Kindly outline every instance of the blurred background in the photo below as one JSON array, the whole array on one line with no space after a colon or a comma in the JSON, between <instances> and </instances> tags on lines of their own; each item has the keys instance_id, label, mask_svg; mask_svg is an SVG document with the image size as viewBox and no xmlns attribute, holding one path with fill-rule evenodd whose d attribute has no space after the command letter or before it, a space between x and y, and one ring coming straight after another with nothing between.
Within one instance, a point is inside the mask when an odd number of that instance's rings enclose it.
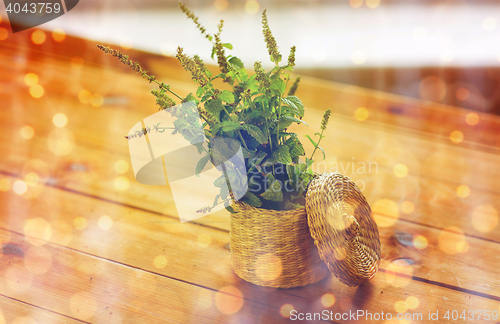
<instances>
[{"instance_id":1,"label":"blurred background","mask_svg":"<svg viewBox=\"0 0 500 324\"><path fill-rule=\"evenodd\" d=\"M185 0L186 4L199 16L201 24L211 33L215 33L220 20L225 19L222 41L234 44L234 50L227 53L240 57L250 70L257 59L266 66L271 66L261 31L261 12L266 8L270 25L285 60L291 45L297 46L296 72L302 74L405 96L497 114L500 109L500 1L494 0L305 0ZM82 0L71 12L39 27L49 31L56 30L67 34L116 45L125 50L132 48L174 57L178 45L189 55L199 54L206 62L210 62L211 45L199 32L196 27L180 10L176 0L128 0L110 1ZM4 19L6 10L1 10Z\"/></svg>"}]
</instances>

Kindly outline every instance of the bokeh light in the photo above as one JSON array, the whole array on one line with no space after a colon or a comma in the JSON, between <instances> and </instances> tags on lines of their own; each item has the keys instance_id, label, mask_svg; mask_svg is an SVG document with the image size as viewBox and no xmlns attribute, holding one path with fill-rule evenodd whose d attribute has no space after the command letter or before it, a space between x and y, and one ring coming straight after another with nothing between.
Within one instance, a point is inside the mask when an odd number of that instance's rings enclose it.
<instances>
[{"instance_id":1,"label":"bokeh light","mask_svg":"<svg viewBox=\"0 0 500 324\"><path fill-rule=\"evenodd\" d=\"M38 174L34 172L30 172L25 175L25 181L27 185L33 186L37 185L40 181L40 178Z\"/></svg>"},{"instance_id":2,"label":"bokeh light","mask_svg":"<svg viewBox=\"0 0 500 324\"><path fill-rule=\"evenodd\" d=\"M402 164L398 163L400 164L396 164L393 168L393 172L397 177L402 178L407 176L408 174L408 168L406 165Z\"/></svg>"},{"instance_id":3,"label":"bokeh light","mask_svg":"<svg viewBox=\"0 0 500 324\"><path fill-rule=\"evenodd\" d=\"M87 220L83 217L76 217L73 222L73 226L78 230L82 230L86 228L88 224Z\"/></svg>"},{"instance_id":4,"label":"bokeh light","mask_svg":"<svg viewBox=\"0 0 500 324\"><path fill-rule=\"evenodd\" d=\"M43 44L46 40L46 36L44 32L40 30L35 30L31 35L31 39L34 44L39 45Z\"/></svg>"},{"instance_id":5,"label":"bokeh light","mask_svg":"<svg viewBox=\"0 0 500 324\"><path fill-rule=\"evenodd\" d=\"M288 318L291 316L291 312L295 309L293 305L291 304L285 303L287 304L283 304L280 308L280 315L284 318Z\"/></svg>"},{"instance_id":6,"label":"bokeh light","mask_svg":"<svg viewBox=\"0 0 500 324\"><path fill-rule=\"evenodd\" d=\"M119 160L115 162L114 167L116 172L120 174L123 174L127 172L129 168L129 163L124 160Z\"/></svg>"},{"instance_id":7,"label":"bokeh light","mask_svg":"<svg viewBox=\"0 0 500 324\"><path fill-rule=\"evenodd\" d=\"M52 120L54 125L57 127L61 128L67 125L68 120L65 114L60 113L56 113L58 114L54 115Z\"/></svg>"},{"instance_id":8,"label":"bokeh light","mask_svg":"<svg viewBox=\"0 0 500 324\"><path fill-rule=\"evenodd\" d=\"M408 309L408 305L407 307L406 301L400 300L395 303L394 308L398 313L403 313L407 311Z\"/></svg>"},{"instance_id":9,"label":"bokeh light","mask_svg":"<svg viewBox=\"0 0 500 324\"><path fill-rule=\"evenodd\" d=\"M409 309L416 309L419 305L419 300L418 298L413 296L409 296L406 300L406 305L407 305Z\"/></svg>"},{"instance_id":10,"label":"bokeh light","mask_svg":"<svg viewBox=\"0 0 500 324\"><path fill-rule=\"evenodd\" d=\"M206 234L202 234L198 236L197 241L198 245L201 247L207 247L211 244L212 240L210 236L211 235Z\"/></svg>"},{"instance_id":11,"label":"bokeh light","mask_svg":"<svg viewBox=\"0 0 500 324\"><path fill-rule=\"evenodd\" d=\"M363 0L349 0L349 3L351 7L356 9L357 8L361 7L363 3Z\"/></svg>"},{"instance_id":12,"label":"bokeh light","mask_svg":"<svg viewBox=\"0 0 500 324\"><path fill-rule=\"evenodd\" d=\"M47 272L51 268L52 264L52 256L50 252L46 248L38 246L33 246L27 250L24 256L24 262L26 269L30 272L34 274L43 274Z\"/></svg>"},{"instance_id":13,"label":"bokeh light","mask_svg":"<svg viewBox=\"0 0 500 324\"><path fill-rule=\"evenodd\" d=\"M90 97L90 104L94 107L101 107L103 105L104 101L104 99L102 95L98 94L95 94Z\"/></svg>"},{"instance_id":14,"label":"bokeh light","mask_svg":"<svg viewBox=\"0 0 500 324\"><path fill-rule=\"evenodd\" d=\"M369 110L364 107L361 107L357 108L354 114L355 118L359 121L363 121L367 119L369 116Z\"/></svg>"},{"instance_id":15,"label":"bokeh light","mask_svg":"<svg viewBox=\"0 0 500 324\"><path fill-rule=\"evenodd\" d=\"M468 242L466 241L461 241L457 243L457 251L460 253L465 253L469 250L470 246Z\"/></svg>"},{"instance_id":16,"label":"bokeh light","mask_svg":"<svg viewBox=\"0 0 500 324\"><path fill-rule=\"evenodd\" d=\"M398 288L401 288L408 285L412 279L413 271L412 266L404 262L390 262L386 267L385 275L385 279L388 284Z\"/></svg>"},{"instance_id":17,"label":"bokeh light","mask_svg":"<svg viewBox=\"0 0 500 324\"><path fill-rule=\"evenodd\" d=\"M463 141L464 137L463 133L461 131L455 130L453 131L452 131L450 135L450 139L452 142L457 144Z\"/></svg>"},{"instance_id":18,"label":"bokeh light","mask_svg":"<svg viewBox=\"0 0 500 324\"><path fill-rule=\"evenodd\" d=\"M51 226L45 219L41 218L31 218L25 222L24 229L24 234L28 242L33 245L38 246L44 245L48 241L49 241L52 235L52 230Z\"/></svg>"},{"instance_id":19,"label":"bokeh light","mask_svg":"<svg viewBox=\"0 0 500 324\"><path fill-rule=\"evenodd\" d=\"M465 242L465 237L461 229L455 226L451 226L453 227L448 227L442 230L439 235L438 239L439 247L443 252L447 254L452 255L459 253L464 253L465 248L467 247L464 242Z\"/></svg>"},{"instance_id":20,"label":"bokeh light","mask_svg":"<svg viewBox=\"0 0 500 324\"><path fill-rule=\"evenodd\" d=\"M44 95L45 91L43 86L38 84L35 84L29 88L29 92L32 97L37 99L42 97Z\"/></svg>"},{"instance_id":21,"label":"bokeh light","mask_svg":"<svg viewBox=\"0 0 500 324\"><path fill-rule=\"evenodd\" d=\"M64 128L59 128L52 130L48 137L48 146L50 151L54 154L58 156L63 156L71 153L75 146L75 142L73 134L69 131Z\"/></svg>"},{"instance_id":22,"label":"bokeh light","mask_svg":"<svg viewBox=\"0 0 500 324\"><path fill-rule=\"evenodd\" d=\"M92 96L92 95L89 91L85 90L81 90L78 95L78 98L81 103L87 104L89 103Z\"/></svg>"},{"instance_id":23,"label":"bokeh light","mask_svg":"<svg viewBox=\"0 0 500 324\"><path fill-rule=\"evenodd\" d=\"M78 70L82 68L84 64L84 60L80 57L76 56L71 59L70 64L73 69Z\"/></svg>"},{"instance_id":24,"label":"bokeh light","mask_svg":"<svg viewBox=\"0 0 500 324\"><path fill-rule=\"evenodd\" d=\"M422 80L419 86L419 94L421 99L430 101L439 102L444 98L447 92L447 86L445 82L440 78L436 76L428 76Z\"/></svg>"},{"instance_id":25,"label":"bokeh light","mask_svg":"<svg viewBox=\"0 0 500 324\"><path fill-rule=\"evenodd\" d=\"M393 201L389 199L382 199L375 202L372 207L373 212L374 216L376 222L379 227L385 227L392 226L396 222L398 217L399 217L399 213L397 204Z\"/></svg>"},{"instance_id":26,"label":"bokeh light","mask_svg":"<svg viewBox=\"0 0 500 324\"><path fill-rule=\"evenodd\" d=\"M406 214L409 214L413 212L415 208L413 202L409 201L404 201L401 205L401 211Z\"/></svg>"},{"instance_id":27,"label":"bokeh light","mask_svg":"<svg viewBox=\"0 0 500 324\"><path fill-rule=\"evenodd\" d=\"M458 100L463 101L467 100L468 99L470 95L470 91L466 88L462 87L456 90L456 96Z\"/></svg>"},{"instance_id":28,"label":"bokeh light","mask_svg":"<svg viewBox=\"0 0 500 324\"><path fill-rule=\"evenodd\" d=\"M418 249L423 249L427 247L428 245L428 239L425 237L421 235L416 235L413 239L413 245Z\"/></svg>"},{"instance_id":29,"label":"bokeh light","mask_svg":"<svg viewBox=\"0 0 500 324\"><path fill-rule=\"evenodd\" d=\"M489 18L485 18L482 23L482 26L485 31L493 31L496 27L497 23L495 19L491 17L487 17Z\"/></svg>"},{"instance_id":30,"label":"bokeh light","mask_svg":"<svg viewBox=\"0 0 500 324\"><path fill-rule=\"evenodd\" d=\"M2 41L8 38L8 34L9 34L6 28L0 27L0 41Z\"/></svg>"},{"instance_id":31,"label":"bokeh light","mask_svg":"<svg viewBox=\"0 0 500 324\"><path fill-rule=\"evenodd\" d=\"M486 204L480 205L475 208L471 216L472 222L473 227L478 231L483 233L487 233L493 231L497 227L499 220L498 212L493 206Z\"/></svg>"},{"instance_id":32,"label":"bokeh light","mask_svg":"<svg viewBox=\"0 0 500 324\"><path fill-rule=\"evenodd\" d=\"M19 195L20 195L24 194L27 190L28 188L26 182L21 180L16 180L18 181L15 181L12 187L14 192Z\"/></svg>"},{"instance_id":33,"label":"bokeh light","mask_svg":"<svg viewBox=\"0 0 500 324\"><path fill-rule=\"evenodd\" d=\"M335 247L334 252L334 256L336 260L340 261L346 258L347 256L347 252L345 248L341 246L337 246L339 247Z\"/></svg>"},{"instance_id":34,"label":"bokeh light","mask_svg":"<svg viewBox=\"0 0 500 324\"><path fill-rule=\"evenodd\" d=\"M168 262L166 256L162 255L157 255L153 261L153 265L154 263L155 268L160 269L161 269L165 268Z\"/></svg>"},{"instance_id":35,"label":"bokeh light","mask_svg":"<svg viewBox=\"0 0 500 324\"><path fill-rule=\"evenodd\" d=\"M240 310L244 303L243 295L239 289L233 286L225 286L218 291L215 296L215 303L217 308L221 313L226 314L235 314Z\"/></svg>"},{"instance_id":36,"label":"bokeh light","mask_svg":"<svg viewBox=\"0 0 500 324\"><path fill-rule=\"evenodd\" d=\"M466 123L469 125L473 126L477 124L478 124L479 120L479 115L476 113L471 112L466 115Z\"/></svg>"},{"instance_id":37,"label":"bokeh light","mask_svg":"<svg viewBox=\"0 0 500 324\"><path fill-rule=\"evenodd\" d=\"M50 241L54 243L62 246L66 246L70 243L73 238L73 226L65 220L61 219L57 219L50 222L52 230L52 235Z\"/></svg>"},{"instance_id":38,"label":"bokeh light","mask_svg":"<svg viewBox=\"0 0 500 324\"><path fill-rule=\"evenodd\" d=\"M33 128L30 126L26 125L21 128L20 133L21 137L25 139L30 139L34 136L35 132Z\"/></svg>"},{"instance_id":39,"label":"bokeh light","mask_svg":"<svg viewBox=\"0 0 500 324\"><path fill-rule=\"evenodd\" d=\"M1 180L0 178L0 191L5 192L11 189L11 184L10 180L6 178L2 178Z\"/></svg>"},{"instance_id":40,"label":"bokeh light","mask_svg":"<svg viewBox=\"0 0 500 324\"><path fill-rule=\"evenodd\" d=\"M321 302L324 307L328 308L332 307L335 303L336 299L334 295L330 293L325 293L321 298Z\"/></svg>"},{"instance_id":41,"label":"bokeh light","mask_svg":"<svg viewBox=\"0 0 500 324\"><path fill-rule=\"evenodd\" d=\"M380 0L366 0L366 4L369 8L373 9L377 8L380 4Z\"/></svg>"},{"instance_id":42,"label":"bokeh light","mask_svg":"<svg viewBox=\"0 0 500 324\"><path fill-rule=\"evenodd\" d=\"M99 218L98 225L102 230L109 230L113 225L113 221L111 217L106 215L103 215L103 216Z\"/></svg>"},{"instance_id":43,"label":"bokeh light","mask_svg":"<svg viewBox=\"0 0 500 324\"><path fill-rule=\"evenodd\" d=\"M82 320L89 320L95 313L97 308L97 304L95 299L90 293L86 292L79 292L71 297L69 303L70 310L72 315L76 318Z\"/></svg>"},{"instance_id":44,"label":"bokeh light","mask_svg":"<svg viewBox=\"0 0 500 324\"><path fill-rule=\"evenodd\" d=\"M456 192L459 197L464 198L468 197L470 195L471 191L469 187L470 186L465 185L461 185L457 187Z\"/></svg>"},{"instance_id":45,"label":"bokeh light","mask_svg":"<svg viewBox=\"0 0 500 324\"><path fill-rule=\"evenodd\" d=\"M228 5L228 4L227 0L215 0L214 5L215 9L219 11L223 11L227 9Z\"/></svg>"},{"instance_id":46,"label":"bokeh light","mask_svg":"<svg viewBox=\"0 0 500 324\"><path fill-rule=\"evenodd\" d=\"M52 38L57 42L62 42L65 40L66 36L66 35L65 31L61 28L57 28L52 31Z\"/></svg>"},{"instance_id":47,"label":"bokeh light","mask_svg":"<svg viewBox=\"0 0 500 324\"><path fill-rule=\"evenodd\" d=\"M250 0L245 3L245 10L247 13L252 15L257 13L259 11L260 7L259 3L258 2L253 0Z\"/></svg>"},{"instance_id":48,"label":"bokeh light","mask_svg":"<svg viewBox=\"0 0 500 324\"><path fill-rule=\"evenodd\" d=\"M351 61L356 65L360 65L364 64L367 60L367 54L365 51L359 50L357 50L353 52L351 56Z\"/></svg>"},{"instance_id":49,"label":"bokeh light","mask_svg":"<svg viewBox=\"0 0 500 324\"><path fill-rule=\"evenodd\" d=\"M124 176L120 176L116 178L114 182L114 186L116 190L122 191L126 190L129 186L130 182L128 178Z\"/></svg>"},{"instance_id":50,"label":"bokeh light","mask_svg":"<svg viewBox=\"0 0 500 324\"><path fill-rule=\"evenodd\" d=\"M31 86L38 84L39 80L39 78L37 74L33 73L29 72L31 73L27 73L24 78L24 81L26 85Z\"/></svg>"},{"instance_id":51,"label":"bokeh light","mask_svg":"<svg viewBox=\"0 0 500 324\"><path fill-rule=\"evenodd\" d=\"M280 276L282 272L282 265L281 260L277 256L272 253L268 253L258 256L256 262L256 268L255 272L258 277L264 281L270 281L274 280Z\"/></svg>"}]
</instances>

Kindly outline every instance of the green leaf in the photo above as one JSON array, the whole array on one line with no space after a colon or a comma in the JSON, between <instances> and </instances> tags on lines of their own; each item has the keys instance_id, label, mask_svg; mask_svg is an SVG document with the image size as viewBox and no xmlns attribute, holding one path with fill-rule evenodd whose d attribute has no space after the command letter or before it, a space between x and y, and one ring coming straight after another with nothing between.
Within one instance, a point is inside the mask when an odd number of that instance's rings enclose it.
<instances>
[{"instance_id":1,"label":"green leaf","mask_svg":"<svg viewBox=\"0 0 500 324\"><path fill-rule=\"evenodd\" d=\"M323 161L326 157L326 155L324 150L322 150L324 149L318 146L317 149L318 147L319 151L320 149L323 154Z\"/></svg>"},{"instance_id":2,"label":"green leaf","mask_svg":"<svg viewBox=\"0 0 500 324\"><path fill-rule=\"evenodd\" d=\"M278 146L276 150L274 150L270 159L269 162L274 163L291 164L292 162L288 146L284 145L280 146Z\"/></svg>"},{"instance_id":3,"label":"green leaf","mask_svg":"<svg viewBox=\"0 0 500 324\"><path fill-rule=\"evenodd\" d=\"M236 67L240 69L243 69L244 67L244 65L242 61L237 57L233 57L229 58L228 62Z\"/></svg>"},{"instance_id":4,"label":"green leaf","mask_svg":"<svg viewBox=\"0 0 500 324\"><path fill-rule=\"evenodd\" d=\"M196 92L196 96L201 98L202 97L204 92L204 88L200 86L200 88L199 86Z\"/></svg>"},{"instance_id":5,"label":"green leaf","mask_svg":"<svg viewBox=\"0 0 500 324\"><path fill-rule=\"evenodd\" d=\"M243 156L246 159L252 159L255 155L255 151L249 150L247 149L243 146L241 147Z\"/></svg>"},{"instance_id":6,"label":"green leaf","mask_svg":"<svg viewBox=\"0 0 500 324\"><path fill-rule=\"evenodd\" d=\"M279 79L279 74L277 79L276 77L273 81L273 78L271 78L272 82L271 83L271 90L273 90L277 91L279 95L283 94L285 90L286 84L280 77Z\"/></svg>"},{"instance_id":7,"label":"green leaf","mask_svg":"<svg viewBox=\"0 0 500 324\"><path fill-rule=\"evenodd\" d=\"M242 200L249 205L255 207L260 207L262 204L261 200L254 194L249 191L247 191L241 200Z\"/></svg>"},{"instance_id":8,"label":"green leaf","mask_svg":"<svg viewBox=\"0 0 500 324\"><path fill-rule=\"evenodd\" d=\"M219 74L211 78L210 81L212 81L218 78L224 79L226 78L226 74L222 73Z\"/></svg>"},{"instance_id":9,"label":"green leaf","mask_svg":"<svg viewBox=\"0 0 500 324\"><path fill-rule=\"evenodd\" d=\"M232 44L228 43L222 43L222 46L231 50L233 49L233 48Z\"/></svg>"},{"instance_id":10,"label":"green leaf","mask_svg":"<svg viewBox=\"0 0 500 324\"><path fill-rule=\"evenodd\" d=\"M267 188L265 192L260 195L264 199L272 201L279 202L283 201L283 195L281 182L276 180L277 181L272 182L270 186Z\"/></svg>"},{"instance_id":11,"label":"green leaf","mask_svg":"<svg viewBox=\"0 0 500 324\"><path fill-rule=\"evenodd\" d=\"M223 121L225 122L217 123L212 129L212 133L215 134L221 129L226 132L234 130L240 126L240 124L236 122L230 121Z\"/></svg>"},{"instance_id":12,"label":"green leaf","mask_svg":"<svg viewBox=\"0 0 500 324\"><path fill-rule=\"evenodd\" d=\"M316 147L319 145L308 135L305 135L306 138L308 138L315 148Z\"/></svg>"},{"instance_id":13,"label":"green leaf","mask_svg":"<svg viewBox=\"0 0 500 324\"><path fill-rule=\"evenodd\" d=\"M227 90L223 90L221 94L219 95L219 99L220 99L225 102L229 104L230 104L234 103L235 99L233 93Z\"/></svg>"},{"instance_id":14,"label":"green leaf","mask_svg":"<svg viewBox=\"0 0 500 324\"><path fill-rule=\"evenodd\" d=\"M296 109L298 113L297 115L300 117L303 117L304 115L304 106L299 98L295 96L286 96L288 97L282 99L282 102L287 106L293 109Z\"/></svg>"},{"instance_id":15,"label":"green leaf","mask_svg":"<svg viewBox=\"0 0 500 324\"><path fill-rule=\"evenodd\" d=\"M254 125L250 124L241 124L243 125L239 125L238 129L241 129L247 132L247 133L261 144L264 144L268 142L267 138L260 128Z\"/></svg>"},{"instance_id":16,"label":"green leaf","mask_svg":"<svg viewBox=\"0 0 500 324\"><path fill-rule=\"evenodd\" d=\"M233 214L236 212L234 210L231 206L227 205L229 206L225 206L225 209L229 212Z\"/></svg>"},{"instance_id":17,"label":"green leaf","mask_svg":"<svg viewBox=\"0 0 500 324\"><path fill-rule=\"evenodd\" d=\"M301 156L305 155L305 151L302 144L300 143L296 143L290 150L290 154L292 158L297 156Z\"/></svg>"},{"instance_id":18,"label":"green leaf","mask_svg":"<svg viewBox=\"0 0 500 324\"><path fill-rule=\"evenodd\" d=\"M191 93L189 93L183 101L183 102L187 102L194 101L197 105L199 102L199 100Z\"/></svg>"},{"instance_id":19,"label":"green leaf","mask_svg":"<svg viewBox=\"0 0 500 324\"><path fill-rule=\"evenodd\" d=\"M198 163L196 163L195 173L198 178L200 176L200 172L204 169L207 164L208 160L210 160L210 154L207 154L198 161Z\"/></svg>"},{"instance_id":20,"label":"green leaf","mask_svg":"<svg viewBox=\"0 0 500 324\"><path fill-rule=\"evenodd\" d=\"M279 122L279 127L281 130L288 127L293 123L302 124L300 123L308 125L307 124L301 120L294 117L288 116L281 116Z\"/></svg>"},{"instance_id":21,"label":"green leaf","mask_svg":"<svg viewBox=\"0 0 500 324\"><path fill-rule=\"evenodd\" d=\"M216 116L217 120L218 119L220 118L218 117L223 108L222 101L219 97L218 99L212 99L207 101L205 105L205 108L211 115Z\"/></svg>"}]
</instances>

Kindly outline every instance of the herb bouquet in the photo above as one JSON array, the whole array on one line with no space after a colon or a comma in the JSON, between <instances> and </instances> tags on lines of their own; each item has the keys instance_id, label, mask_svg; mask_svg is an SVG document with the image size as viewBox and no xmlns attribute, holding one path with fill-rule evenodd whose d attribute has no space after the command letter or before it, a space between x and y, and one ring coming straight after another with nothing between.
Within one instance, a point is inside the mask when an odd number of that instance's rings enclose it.
<instances>
[{"instance_id":1,"label":"herb bouquet","mask_svg":"<svg viewBox=\"0 0 500 324\"><path fill-rule=\"evenodd\" d=\"M239 277L256 284L275 287L294 287L316 282L327 274L327 269L320 257L309 230L305 208L306 188L315 175L312 168L314 154L319 151L324 152L318 145L324 136L331 110L325 112L319 132L313 137L305 136L314 145L314 151L307 157L298 135L287 129L293 124L304 124L305 107L295 94L301 78L292 79L291 73L295 65L295 45L291 48L286 64L282 63L282 57L268 24L266 10L262 14L263 33L270 59L275 64L271 70L265 71L260 62L255 62L253 74L249 72L238 57L226 54L226 50L232 50L232 45L221 41L223 21L218 25L218 32L212 35L199 23L198 18L181 2L179 7L196 25L204 37L213 44L212 57L217 60L220 72L214 76L199 56L188 57L179 46L176 57L198 85L196 93L182 97L172 91L169 85L159 81L141 67L139 63L129 60L128 56L104 46L98 45L101 50L116 57L149 81L158 83L158 89L152 90L160 109L170 111L178 103L195 102L202 124L204 136L209 142L216 138L230 139L238 143L243 154L246 176L246 190L237 202L231 205L236 197L226 186L227 179L222 177L213 184L221 188L213 204L202 209L200 213L208 213L217 205L224 204L231 214L230 224L231 254L233 268ZM178 114L175 132L181 133L186 139L199 146L199 152L205 153L195 166L197 175L210 163L215 163L213 157L218 154L232 155L214 151L213 147L195 139L199 134L184 131L189 117ZM215 84L221 81L228 84L231 90L219 90Z\"/></svg>"}]
</instances>

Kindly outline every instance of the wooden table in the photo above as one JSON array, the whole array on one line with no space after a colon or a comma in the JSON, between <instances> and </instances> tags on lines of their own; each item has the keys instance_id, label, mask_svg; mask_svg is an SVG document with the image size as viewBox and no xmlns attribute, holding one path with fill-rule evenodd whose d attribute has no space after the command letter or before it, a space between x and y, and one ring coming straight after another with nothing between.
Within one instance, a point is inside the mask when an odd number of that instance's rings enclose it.
<instances>
[{"instance_id":1,"label":"wooden table","mask_svg":"<svg viewBox=\"0 0 500 324\"><path fill-rule=\"evenodd\" d=\"M301 313L327 312L334 323L346 322L346 314L361 311L372 314L358 319L362 323L414 323L435 322L500 323L499 319L487 321L477 310L500 311L500 226L497 219L500 206L500 117L441 105L304 77L297 93L305 103L308 128L301 126L296 129L301 135L314 133L326 108L333 109L331 123L323 144L328 159L314 165L317 171L340 171L358 182L374 211L381 237L383 259L378 274L369 283L358 288L348 288L330 276L316 284L294 289L275 289L256 286L243 281L234 274L230 265L228 213L223 211L183 224L179 223L169 186L145 186L135 181L130 165L128 143L123 137L135 123L157 111L153 96L148 93L153 86L113 59L97 50L93 42L67 37L61 42L54 41L49 32L43 45L32 44L30 29L0 41L0 238L3 248L0 264L0 323L288 323ZM174 59L128 50L124 50L183 96L194 90L195 85ZM440 320L430 322L429 315L436 312ZM398 312L407 319L397 322Z\"/></svg>"}]
</instances>

